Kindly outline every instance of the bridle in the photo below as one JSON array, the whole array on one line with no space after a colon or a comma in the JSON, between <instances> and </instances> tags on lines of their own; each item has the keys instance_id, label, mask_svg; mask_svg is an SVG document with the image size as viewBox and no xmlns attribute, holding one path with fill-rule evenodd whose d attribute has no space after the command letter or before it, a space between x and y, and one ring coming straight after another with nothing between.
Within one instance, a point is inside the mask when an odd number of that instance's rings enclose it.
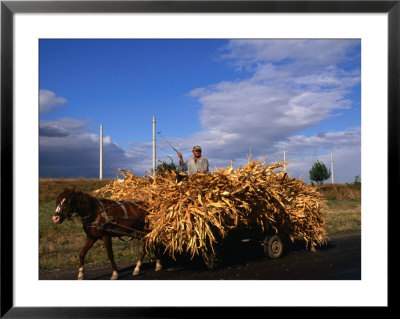
<instances>
[{"instance_id":1,"label":"bridle","mask_svg":"<svg viewBox=\"0 0 400 319\"><path fill-rule=\"evenodd\" d=\"M70 219L74 217L72 215L74 211L73 205L72 207L71 203L71 198L63 198L56 208L54 216L59 216L63 218L64 219ZM63 213L63 206L67 204L68 210L66 214Z\"/></svg>"}]
</instances>

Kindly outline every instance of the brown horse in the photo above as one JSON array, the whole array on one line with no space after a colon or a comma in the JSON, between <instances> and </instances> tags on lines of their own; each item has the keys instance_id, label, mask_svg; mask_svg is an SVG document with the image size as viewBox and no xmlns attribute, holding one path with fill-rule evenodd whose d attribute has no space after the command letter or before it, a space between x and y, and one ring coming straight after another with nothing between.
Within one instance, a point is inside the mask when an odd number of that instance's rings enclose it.
<instances>
[{"instance_id":1,"label":"brown horse","mask_svg":"<svg viewBox=\"0 0 400 319\"><path fill-rule=\"evenodd\" d=\"M147 213L141 201L115 201L102 198L101 200L85 193L66 188L56 199L56 208L52 218L54 223L60 224L66 219L70 219L75 211L81 218L83 228L87 236L86 242L79 255L80 261L78 275L78 279L83 279L84 265L84 260L87 252L98 239L102 239L108 255L113 271L111 279L118 279L118 270L114 261L114 257L112 247L112 237L117 237L128 236L142 239L146 233L145 217ZM138 275L140 271L140 267L146 252L144 242L142 252L134 270L132 275ZM157 258L156 271L161 270L162 268L159 257Z\"/></svg>"}]
</instances>

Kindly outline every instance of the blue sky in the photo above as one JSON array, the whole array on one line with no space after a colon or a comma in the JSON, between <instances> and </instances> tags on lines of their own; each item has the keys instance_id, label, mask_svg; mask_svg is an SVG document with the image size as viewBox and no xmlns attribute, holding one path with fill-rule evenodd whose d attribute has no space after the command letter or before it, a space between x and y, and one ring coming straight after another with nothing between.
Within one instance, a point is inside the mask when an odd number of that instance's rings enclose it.
<instances>
[{"instance_id":1,"label":"blue sky","mask_svg":"<svg viewBox=\"0 0 400 319\"><path fill-rule=\"evenodd\" d=\"M357 40L211 40L204 39L120 40L89 40L43 39L39 42L40 138L40 177L98 177L99 125L104 124L104 177L115 177L115 171L121 168L129 169L141 177L152 167L152 116L156 117L158 131L188 159L193 145L198 144L203 147L203 155L209 159L211 169L229 166L231 160L236 168L246 163L250 149L254 159L276 162L283 159L283 149L289 163L288 170L291 175L308 181L308 172L315 160L323 160L330 169L330 149L334 152L334 182L353 182L356 175L361 175L361 42ZM179 162L176 153L157 134L157 160Z\"/></svg>"}]
</instances>

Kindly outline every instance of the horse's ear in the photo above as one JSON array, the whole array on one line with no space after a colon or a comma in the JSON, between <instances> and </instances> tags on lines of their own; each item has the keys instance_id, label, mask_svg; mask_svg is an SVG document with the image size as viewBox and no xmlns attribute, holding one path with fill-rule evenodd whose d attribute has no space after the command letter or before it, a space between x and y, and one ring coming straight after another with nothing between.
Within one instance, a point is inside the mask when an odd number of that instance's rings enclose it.
<instances>
[{"instance_id":1,"label":"horse's ear","mask_svg":"<svg viewBox=\"0 0 400 319\"><path fill-rule=\"evenodd\" d=\"M75 185L74 187L73 187L71 192L74 192L76 187Z\"/></svg>"}]
</instances>

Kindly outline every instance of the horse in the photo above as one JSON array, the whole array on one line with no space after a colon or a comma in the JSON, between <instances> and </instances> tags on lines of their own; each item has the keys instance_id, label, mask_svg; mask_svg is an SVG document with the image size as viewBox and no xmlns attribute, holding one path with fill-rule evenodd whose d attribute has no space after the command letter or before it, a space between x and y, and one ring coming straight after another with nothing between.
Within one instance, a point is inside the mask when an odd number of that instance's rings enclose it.
<instances>
[{"instance_id":1,"label":"horse","mask_svg":"<svg viewBox=\"0 0 400 319\"><path fill-rule=\"evenodd\" d=\"M78 280L84 279L84 260L87 253L93 245L98 239L102 239L108 255L111 265L113 271L110 279L114 280L118 279L118 269L115 263L112 245L112 237L120 237L124 236L139 237L144 241L142 251L132 275L139 275L141 265L146 254L146 250L144 238L145 234L149 231L146 226L145 218L148 213L145 208L143 202L139 201L116 201L103 198L96 198L87 193L75 191L75 187L72 189L65 188L59 195L56 200L56 207L52 219L54 223L60 224L65 220L72 218L72 215L75 211L81 218L83 229L87 236L86 242L79 255L80 259L78 274ZM161 261L156 248L155 252L156 258L156 266L155 270L158 271L162 269Z\"/></svg>"}]
</instances>

